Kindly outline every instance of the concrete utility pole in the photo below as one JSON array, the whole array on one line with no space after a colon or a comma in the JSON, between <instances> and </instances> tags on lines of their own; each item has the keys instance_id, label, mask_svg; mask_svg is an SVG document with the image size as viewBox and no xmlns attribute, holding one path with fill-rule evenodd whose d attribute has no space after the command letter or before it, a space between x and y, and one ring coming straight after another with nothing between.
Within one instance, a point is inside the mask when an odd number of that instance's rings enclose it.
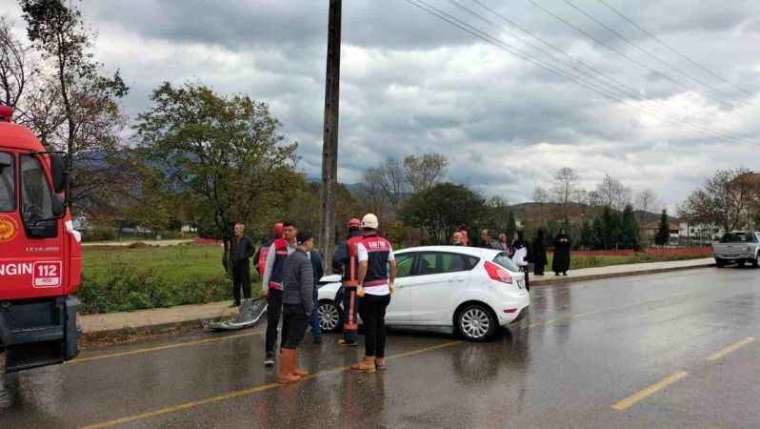
<instances>
[{"instance_id":1,"label":"concrete utility pole","mask_svg":"<svg viewBox=\"0 0 760 429\"><path fill-rule=\"evenodd\" d=\"M329 0L329 9L328 38L324 122L323 158L322 167L322 203L320 243L324 252L324 259L325 271L328 273L332 272L332 258L335 245L335 200L337 189L337 170L338 148L339 116L340 51L341 47L341 18L342 0Z\"/></svg>"}]
</instances>

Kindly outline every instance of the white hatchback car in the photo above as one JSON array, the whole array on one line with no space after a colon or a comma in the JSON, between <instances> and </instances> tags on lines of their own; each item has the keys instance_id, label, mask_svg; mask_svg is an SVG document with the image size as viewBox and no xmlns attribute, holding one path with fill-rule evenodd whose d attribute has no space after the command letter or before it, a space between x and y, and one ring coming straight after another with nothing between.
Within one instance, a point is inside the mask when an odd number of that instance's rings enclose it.
<instances>
[{"instance_id":1,"label":"white hatchback car","mask_svg":"<svg viewBox=\"0 0 760 429\"><path fill-rule=\"evenodd\" d=\"M428 246L405 249L395 252L398 269L395 292L386 313L386 325L390 327L437 330L456 333L471 341L483 341L494 335L500 326L505 326L524 317L529 308L530 298L524 284L524 275L504 252L497 250L455 246ZM327 331L338 331L342 326L341 312L336 300L341 285L339 274L323 277L318 293L322 330Z\"/></svg>"}]
</instances>

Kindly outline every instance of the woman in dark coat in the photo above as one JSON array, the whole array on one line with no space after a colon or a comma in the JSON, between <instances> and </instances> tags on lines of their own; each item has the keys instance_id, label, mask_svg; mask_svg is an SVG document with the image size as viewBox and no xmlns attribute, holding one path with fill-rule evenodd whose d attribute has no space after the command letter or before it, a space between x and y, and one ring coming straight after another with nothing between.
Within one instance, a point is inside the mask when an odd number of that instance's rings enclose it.
<instances>
[{"instance_id":1,"label":"woman in dark coat","mask_svg":"<svg viewBox=\"0 0 760 429\"><path fill-rule=\"evenodd\" d=\"M555 276L562 272L565 277L570 266L570 250L571 244L568 236L565 234L564 229L560 229L559 233L556 237L554 244L555 249L554 254L552 269L555 273Z\"/></svg>"},{"instance_id":2,"label":"woman in dark coat","mask_svg":"<svg viewBox=\"0 0 760 429\"><path fill-rule=\"evenodd\" d=\"M545 234L543 229L539 229L533 243L531 259L534 265L534 274L538 276L543 276L546 264L547 264L547 259L545 243Z\"/></svg>"}]
</instances>

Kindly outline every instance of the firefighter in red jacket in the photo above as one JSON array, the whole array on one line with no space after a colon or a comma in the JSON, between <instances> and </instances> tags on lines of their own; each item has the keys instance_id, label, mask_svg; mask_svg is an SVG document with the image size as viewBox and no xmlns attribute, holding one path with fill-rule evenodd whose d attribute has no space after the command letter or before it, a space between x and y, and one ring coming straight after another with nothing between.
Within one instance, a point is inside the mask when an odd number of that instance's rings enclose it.
<instances>
[{"instance_id":1,"label":"firefighter in red jacket","mask_svg":"<svg viewBox=\"0 0 760 429\"><path fill-rule=\"evenodd\" d=\"M285 222L283 226L283 238L277 239L270 246L262 279L262 292L267 298L267 327L265 343L265 366L273 367L275 363L275 347L282 309L283 283L282 285L284 263L286 258L296 250L296 243L297 228L291 223Z\"/></svg>"},{"instance_id":2,"label":"firefighter in red jacket","mask_svg":"<svg viewBox=\"0 0 760 429\"><path fill-rule=\"evenodd\" d=\"M338 247L333 258L333 262L334 268L341 270L343 274L343 282L340 294L338 295L342 297L342 317L344 324L344 338L338 342L338 344L350 346L356 346L358 325L357 320L358 303L356 295L356 288L358 284L358 264L356 250L356 246L363 238L360 228L361 223L359 219L353 218L348 221L348 227L349 233L347 241Z\"/></svg>"}]
</instances>

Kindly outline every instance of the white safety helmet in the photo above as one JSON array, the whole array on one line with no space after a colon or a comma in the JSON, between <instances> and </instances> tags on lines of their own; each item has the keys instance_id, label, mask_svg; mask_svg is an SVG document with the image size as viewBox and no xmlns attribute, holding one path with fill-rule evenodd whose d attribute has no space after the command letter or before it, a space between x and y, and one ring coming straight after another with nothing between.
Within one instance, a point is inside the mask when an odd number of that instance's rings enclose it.
<instances>
[{"instance_id":1,"label":"white safety helmet","mask_svg":"<svg viewBox=\"0 0 760 429\"><path fill-rule=\"evenodd\" d=\"M379 228L379 223L378 219L376 215L369 213L371 214L366 214L363 218L361 222L361 228L365 229L369 229L376 230Z\"/></svg>"}]
</instances>

